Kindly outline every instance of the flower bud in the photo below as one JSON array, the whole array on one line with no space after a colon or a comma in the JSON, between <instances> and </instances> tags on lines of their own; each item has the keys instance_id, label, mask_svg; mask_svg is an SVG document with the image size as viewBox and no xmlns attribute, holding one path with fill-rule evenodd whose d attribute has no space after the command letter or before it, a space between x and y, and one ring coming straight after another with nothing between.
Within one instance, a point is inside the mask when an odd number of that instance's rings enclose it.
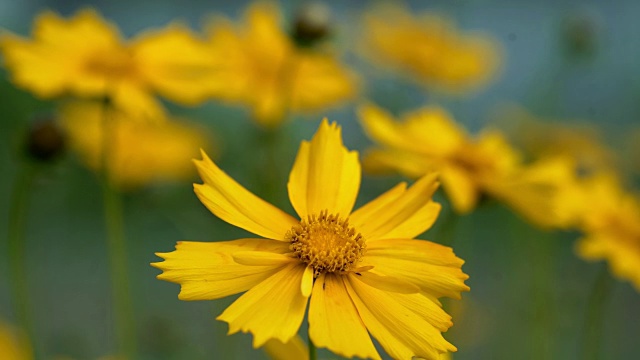
<instances>
[{"instance_id":1,"label":"flower bud","mask_svg":"<svg viewBox=\"0 0 640 360\"><path fill-rule=\"evenodd\" d=\"M62 131L53 118L45 118L35 121L29 128L27 136L26 149L27 154L33 159L44 162L53 160L63 152L65 147L65 138Z\"/></svg>"}]
</instances>

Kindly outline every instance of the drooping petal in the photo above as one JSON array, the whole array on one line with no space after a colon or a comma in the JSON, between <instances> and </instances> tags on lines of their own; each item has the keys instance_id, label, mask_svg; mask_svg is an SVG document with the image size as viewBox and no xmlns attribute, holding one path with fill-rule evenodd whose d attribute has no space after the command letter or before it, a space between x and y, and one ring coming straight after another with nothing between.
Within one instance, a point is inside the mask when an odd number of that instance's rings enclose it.
<instances>
[{"instance_id":1,"label":"drooping petal","mask_svg":"<svg viewBox=\"0 0 640 360\"><path fill-rule=\"evenodd\" d=\"M194 184L194 189L198 197L211 212L222 220L258 235L275 240L283 240L285 233L298 222L294 218L256 196L236 182L211 161L204 151L202 153L203 159L194 161L205 184Z\"/></svg>"},{"instance_id":2,"label":"drooping petal","mask_svg":"<svg viewBox=\"0 0 640 360\"><path fill-rule=\"evenodd\" d=\"M439 360L440 354L449 351L456 351L457 349L443 338L441 332L418 314L394 298L399 294L389 293L372 287L362 282L358 276L350 274L345 282L348 293L352 300L369 332L376 338L391 357L398 359L407 359L416 356L428 359Z\"/></svg>"},{"instance_id":3,"label":"drooping petal","mask_svg":"<svg viewBox=\"0 0 640 360\"><path fill-rule=\"evenodd\" d=\"M256 348L261 346L271 338L275 338L284 343L288 342L297 332L303 319L308 299L301 294L300 285L305 269L303 264L296 263L284 267L268 278L253 287L228 307L217 319L229 323L229 335L239 331L250 332L254 335L253 346Z\"/></svg>"},{"instance_id":4,"label":"drooping petal","mask_svg":"<svg viewBox=\"0 0 640 360\"><path fill-rule=\"evenodd\" d=\"M350 214L356 199L360 184L361 170L357 151L348 151L342 142L341 129L336 123L329 124L325 118L319 129L310 142L302 142L289 178L288 188L290 200L294 208L300 217L304 219L311 214L318 214L324 210L328 210L330 214L338 214L345 219Z\"/></svg>"},{"instance_id":5,"label":"drooping petal","mask_svg":"<svg viewBox=\"0 0 640 360\"><path fill-rule=\"evenodd\" d=\"M397 239L388 239L369 243L366 254L363 258L363 264L374 266L375 272L407 281L416 285L424 292L438 298L442 296L446 296L459 299L461 291L468 291L469 287L463 283L469 277L461 271L461 267L464 261L456 257L451 248L423 240Z\"/></svg>"},{"instance_id":6,"label":"drooping petal","mask_svg":"<svg viewBox=\"0 0 640 360\"><path fill-rule=\"evenodd\" d=\"M479 197L479 193L478 184L474 180L471 174L467 173L461 168L453 166L448 166L442 168L440 177L442 181L443 187L447 194L455 211L462 214L468 213L475 207Z\"/></svg>"},{"instance_id":7,"label":"drooping petal","mask_svg":"<svg viewBox=\"0 0 640 360\"><path fill-rule=\"evenodd\" d=\"M354 357L380 359L378 354L357 311L346 290L343 276L328 274L322 274L315 282L309 310L309 334L316 347L327 348L333 352L346 358Z\"/></svg>"},{"instance_id":8,"label":"drooping petal","mask_svg":"<svg viewBox=\"0 0 640 360\"><path fill-rule=\"evenodd\" d=\"M407 189L405 184L400 184L385 193L357 210L350 217L350 222L358 232L362 234L368 242L392 237L413 238L431 227L439 212L441 206L431 201L431 196L439 186L434 173L423 176L411 187Z\"/></svg>"},{"instance_id":9,"label":"drooping petal","mask_svg":"<svg viewBox=\"0 0 640 360\"><path fill-rule=\"evenodd\" d=\"M299 336L294 336L291 340L286 343L283 343L276 339L271 339L267 341L263 347L264 351L268 354L271 359L276 360L309 360L309 352L306 345Z\"/></svg>"},{"instance_id":10,"label":"drooping petal","mask_svg":"<svg viewBox=\"0 0 640 360\"><path fill-rule=\"evenodd\" d=\"M157 253L156 255L164 259L164 262L151 263L151 265L164 271L156 278L163 280L181 284L180 300L209 300L221 298L248 290L276 272L286 264L280 263L268 266L247 266L236 263L231 255L235 252L254 251L260 251L270 254L282 254L288 251L288 244L278 241L259 239L241 239L232 241L211 243L201 242L178 242L175 251L168 253Z\"/></svg>"}]
</instances>

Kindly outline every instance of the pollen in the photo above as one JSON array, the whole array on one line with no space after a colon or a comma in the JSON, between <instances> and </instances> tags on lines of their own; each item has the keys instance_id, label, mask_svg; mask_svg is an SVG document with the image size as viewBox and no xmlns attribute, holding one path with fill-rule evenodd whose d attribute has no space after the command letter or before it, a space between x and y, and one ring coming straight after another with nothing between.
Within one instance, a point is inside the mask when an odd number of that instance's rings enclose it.
<instances>
[{"instance_id":1,"label":"pollen","mask_svg":"<svg viewBox=\"0 0 640 360\"><path fill-rule=\"evenodd\" d=\"M341 273L348 272L362 257L366 250L366 241L354 228L349 226L348 220L335 215L330 214L326 211L322 211L319 215L309 215L307 219L292 227L286 234L285 239L290 242L290 249L298 259L314 269L314 279L323 273Z\"/></svg>"}]
</instances>

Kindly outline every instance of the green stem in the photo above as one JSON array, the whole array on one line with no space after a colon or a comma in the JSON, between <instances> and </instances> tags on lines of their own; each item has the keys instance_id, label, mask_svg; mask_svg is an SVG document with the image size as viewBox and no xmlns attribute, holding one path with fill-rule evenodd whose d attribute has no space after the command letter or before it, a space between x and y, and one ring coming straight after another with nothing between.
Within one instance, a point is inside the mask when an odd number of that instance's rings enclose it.
<instances>
[{"instance_id":1,"label":"green stem","mask_svg":"<svg viewBox=\"0 0 640 360\"><path fill-rule=\"evenodd\" d=\"M595 282L590 296L588 301L587 310L584 328L582 354L581 359L594 360L601 358L602 333L604 315L607 303L610 298L611 290L613 284L612 279L606 267L603 267L600 272Z\"/></svg>"},{"instance_id":2,"label":"green stem","mask_svg":"<svg viewBox=\"0 0 640 360\"><path fill-rule=\"evenodd\" d=\"M35 346L34 340L35 336L30 311L29 313L30 298L28 289L28 285L25 244L25 231L31 191L31 184L32 186L36 168L31 164L24 164L16 180L15 186L11 196L11 205L9 214L8 233L8 252L10 268L10 277L13 299L12 299L18 322L25 337L25 342L30 346Z\"/></svg>"},{"instance_id":3,"label":"green stem","mask_svg":"<svg viewBox=\"0 0 640 360\"><path fill-rule=\"evenodd\" d=\"M310 336L308 336L308 342L309 356L309 360L317 360L317 350L315 346L312 341Z\"/></svg>"},{"instance_id":4,"label":"green stem","mask_svg":"<svg viewBox=\"0 0 640 360\"><path fill-rule=\"evenodd\" d=\"M109 101L105 100L104 107L103 130L102 173L104 209L107 237L107 242L112 293L114 306L116 335L118 352L127 359L131 360L136 358L136 345L135 328L133 320L134 313L131 299L129 279L127 268L127 252L124 231L123 208L121 195L112 180L110 172L109 156L114 150L110 147L115 141L115 125L110 117L111 107Z\"/></svg>"}]
</instances>

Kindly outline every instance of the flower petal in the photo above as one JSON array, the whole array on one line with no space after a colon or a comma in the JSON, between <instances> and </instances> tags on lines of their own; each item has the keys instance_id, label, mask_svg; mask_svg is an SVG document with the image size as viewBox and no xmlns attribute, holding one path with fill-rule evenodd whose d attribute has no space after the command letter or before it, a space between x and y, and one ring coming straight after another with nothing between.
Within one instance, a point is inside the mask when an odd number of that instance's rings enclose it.
<instances>
[{"instance_id":1,"label":"flower petal","mask_svg":"<svg viewBox=\"0 0 640 360\"><path fill-rule=\"evenodd\" d=\"M360 277L360 280L365 283L380 290L388 292L401 293L407 294L416 293L420 291L419 287L407 281L392 277L378 274L372 271L366 271L361 273L356 272L355 274Z\"/></svg>"},{"instance_id":2,"label":"flower petal","mask_svg":"<svg viewBox=\"0 0 640 360\"><path fill-rule=\"evenodd\" d=\"M276 360L309 360L309 352L306 345L299 336L296 336L286 343L283 343L276 339L271 339L266 342L263 348L270 358Z\"/></svg>"},{"instance_id":3,"label":"flower petal","mask_svg":"<svg viewBox=\"0 0 640 360\"><path fill-rule=\"evenodd\" d=\"M236 182L224 172L202 151L203 159L194 161L205 184L194 184L194 189L197 196L210 211L222 220L258 235L275 240L283 240L285 233L293 226L298 223L294 218L256 196Z\"/></svg>"},{"instance_id":4,"label":"flower petal","mask_svg":"<svg viewBox=\"0 0 640 360\"><path fill-rule=\"evenodd\" d=\"M444 166L440 172L440 178L444 188L455 211L461 214L467 213L474 209L478 200L480 193L478 185L474 180L472 175L459 167L453 166Z\"/></svg>"},{"instance_id":5,"label":"flower petal","mask_svg":"<svg viewBox=\"0 0 640 360\"><path fill-rule=\"evenodd\" d=\"M368 242L392 237L413 238L428 229L436 219L440 209L440 205L431 201L431 197L438 186L435 173L431 173L418 180L409 190L403 182L357 210L351 215L349 219L354 228L363 235Z\"/></svg>"},{"instance_id":6,"label":"flower petal","mask_svg":"<svg viewBox=\"0 0 640 360\"><path fill-rule=\"evenodd\" d=\"M260 347L271 338L275 338L285 343L295 336L303 319L307 302L307 298L303 296L300 290L300 284L306 267L301 264L293 264L283 268L249 290L228 307L217 319L229 323L229 335L240 331L253 333L254 337L253 344L254 348Z\"/></svg>"},{"instance_id":7,"label":"flower petal","mask_svg":"<svg viewBox=\"0 0 640 360\"><path fill-rule=\"evenodd\" d=\"M461 267L464 261L456 257L451 248L423 240L397 239L390 239L370 243L362 262L367 265L372 265L377 273L398 278L413 283L426 293L438 298L442 296L446 296L459 299L461 291L468 291L469 287L463 283L469 277L461 271Z\"/></svg>"},{"instance_id":8,"label":"flower petal","mask_svg":"<svg viewBox=\"0 0 640 360\"><path fill-rule=\"evenodd\" d=\"M260 251L241 251L232 253L232 257L235 262L242 265L253 266L272 266L285 265L290 262L297 260L289 256L283 254Z\"/></svg>"},{"instance_id":9,"label":"flower petal","mask_svg":"<svg viewBox=\"0 0 640 360\"><path fill-rule=\"evenodd\" d=\"M309 309L309 334L316 347L329 349L337 354L346 358L354 357L380 359L379 355L375 348L359 315L345 288L344 281L344 276L329 274L324 274L317 278L314 286Z\"/></svg>"},{"instance_id":10,"label":"flower petal","mask_svg":"<svg viewBox=\"0 0 640 360\"><path fill-rule=\"evenodd\" d=\"M428 359L439 359L440 354L449 351L456 351L457 349L443 338L441 332L420 316L416 316L415 312L394 298L399 295L374 288L362 282L358 276L348 274L348 279L345 283L348 293L356 307L364 323L371 334L376 338L391 357L398 359L406 359L416 356Z\"/></svg>"},{"instance_id":11,"label":"flower petal","mask_svg":"<svg viewBox=\"0 0 640 360\"><path fill-rule=\"evenodd\" d=\"M314 272L312 267L311 266L307 266L303 275L301 283L301 292L303 296L308 297L311 295L313 287L314 281L314 277L313 279Z\"/></svg>"},{"instance_id":12,"label":"flower petal","mask_svg":"<svg viewBox=\"0 0 640 360\"><path fill-rule=\"evenodd\" d=\"M164 262L151 263L151 265L164 271L156 278L163 280L180 284L182 289L178 297L183 300L209 300L221 298L248 290L273 274L283 267L282 263L269 266L247 266L236 263L231 255L235 252L251 250L269 253L282 254L288 251L288 244L279 241L259 239L240 239L231 241L210 243L204 242L178 242L175 251L168 253L157 253L156 255L164 259Z\"/></svg>"},{"instance_id":13,"label":"flower petal","mask_svg":"<svg viewBox=\"0 0 640 360\"><path fill-rule=\"evenodd\" d=\"M288 188L290 200L298 215L304 219L311 214L318 214L325 209L332 214L338 214L345 219L349 215L355 203L360 184L361 170L357 152L347 150L342 143L341 128L335 123L330 124L324 119L319 129L310 142L303 141L301 145L289 178Z\"/></svg>"}]
</instances>

